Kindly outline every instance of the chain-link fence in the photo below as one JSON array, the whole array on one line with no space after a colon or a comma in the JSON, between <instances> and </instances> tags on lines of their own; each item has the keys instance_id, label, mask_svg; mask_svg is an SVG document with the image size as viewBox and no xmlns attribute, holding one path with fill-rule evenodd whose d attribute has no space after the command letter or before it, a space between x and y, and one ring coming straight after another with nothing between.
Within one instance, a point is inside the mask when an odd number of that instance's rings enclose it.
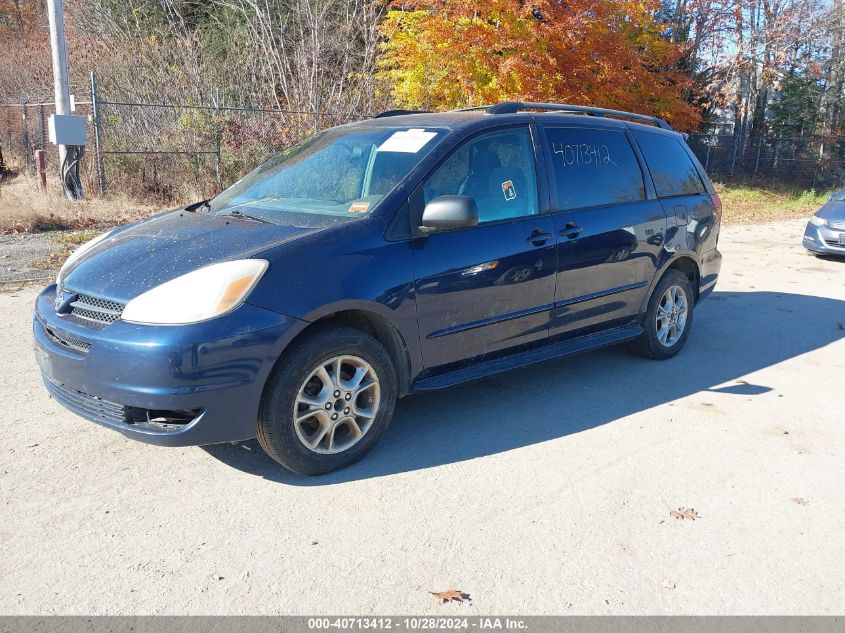
<instances>
[{"instance_id":1,"label":"chain-link fence","mask_svg":"<svg viewBox=\"0 0 845 633\"><path fill-rule=\"evenodd\" d=\"M715 179L731 176L744 178L752 182L756 179L779 182L806 189L824 189L842 185L845 180L845 136L789 136L772 133L756 138L751 138L729 134L691 134L687 141L709 174Z\"/></svg>"},{"instance_id":2,"label":"chain-link fence","mask_svg":"<svg viewBox=\"0 0 845 633\"><path fill-rule=\"evenodd\" d=\"M227 106L222 104L157 104L112 100L98 92L93 76L88 98L76 102L76 112L88 120L88 148L82 171L83 185L88 193L111 190L164 202L205 197L237 179L269 155L319 129L347 122L332 113ZM845 137L787 137L772 133L754 139L730 134L691 134L688 143L713 178L739 177L749 181L778 181L798 188L819 189L841 186L845 177ZM59 154L47 138L47 122L55 107L47 103L7 104L0 109L0 145L5 162L29 173L35 169L34 150L46 149L50 170L56 167ZM370 114L360 113L359 119Z\"/></svg>"},{"instance_id":3,"label":"chain-link fence","mask_svg":"<svg viewBox=\"0 0 845 633\"><path fill-rule=\"evenodd\" d=\"M76 102L75 114L86 117L88 143L82 172L83 186L88 193L114 191L164 202L208 196L237 179L271 154L300 140L314 131L347 122L335 113L229 106L222 104L186 104L140 103L109 98L99 93L95 79L92 75L89 98ZM46 149L49 169L57 168L58 148L48 141L47 123L56 108L45 100L41 103L1 104L0 109L0 150L7 167L30 173L36 169L34 154L37 149Z\"/></svg>"}]
</instances>

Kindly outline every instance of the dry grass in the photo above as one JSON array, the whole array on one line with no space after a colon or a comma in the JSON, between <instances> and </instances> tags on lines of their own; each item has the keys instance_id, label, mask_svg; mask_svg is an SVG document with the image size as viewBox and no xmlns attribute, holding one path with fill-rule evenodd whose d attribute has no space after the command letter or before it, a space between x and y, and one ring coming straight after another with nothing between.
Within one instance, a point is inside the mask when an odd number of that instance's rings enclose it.
<instances>
[{"instance_id":1,"label":"dry grass","mask_svg":"<svg viewBox=\"0 0 845 633\"><path fill-rule=\"evenodd\" d=\"M161 207L137 202L119 194L114 194L99 198L92 197L79 201L70 201L63 194L58 180L48 181L47 191L41 191L34 177L18 176L10 180L4 179L0 184L0 234L37 232L66 229L79 229L102 228L125 223L147 216Z\"/></svg>"},{"instance_id":2,"label":"dry grass","mask_svg":"<svg viewBox=\"0 0 845 633\"><path fill-rule=\"evenodd\" d=\"M804 191L775 183L753 186L741 184L714 183L722 202L723 212L723 222L731 224L752 224L798 218L807 218L826 202L830 192Z\"/></svg>"}]
</instances>

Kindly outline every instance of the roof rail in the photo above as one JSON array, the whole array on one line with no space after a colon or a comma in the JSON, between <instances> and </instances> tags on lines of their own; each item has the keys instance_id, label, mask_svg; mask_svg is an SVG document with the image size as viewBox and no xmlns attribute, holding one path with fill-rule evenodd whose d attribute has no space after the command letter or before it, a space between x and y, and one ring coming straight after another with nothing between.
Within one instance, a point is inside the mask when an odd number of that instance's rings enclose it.
<instances>
[{"instance_id":1,"label":"roof rail","mask_svg":"<svg viewBox=\"0 0 845 633\"><path fill-rule=\"evenodd\" d=\"M587 106L549 103L515 102L504 102L493 105L472 107L463 110L484 110L490 115L515 113L524 110L544 110L583 114L601 117L608 116L626 118L650 123L664 129L670 130L674 129L664 120L653 116L617 110Z\"/></svg>"},{"instance_id":2,"label":"roof rail","mask_svg":"<svg viewBox=\"0 0 845 633\"><path fill-rule=\"evenodd\" d=\"M414 110L396 109L394 110L390 110L379 113L373 118L384 118L388 117L406 115L413 114L417 114L430 113L430 111L424 110Z\"/></svg>"}]
</instances>

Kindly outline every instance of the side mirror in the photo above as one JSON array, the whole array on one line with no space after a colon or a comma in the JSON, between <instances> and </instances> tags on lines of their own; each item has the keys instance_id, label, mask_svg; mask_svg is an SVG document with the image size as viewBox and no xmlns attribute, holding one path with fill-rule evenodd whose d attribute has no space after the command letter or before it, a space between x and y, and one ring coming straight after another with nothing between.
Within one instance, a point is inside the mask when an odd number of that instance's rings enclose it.
<instances>
[{"instance_id":1,"label":"side mirror","mask_svg":"<svg viewBox=\"0 0 845 633\"><path fill-rule=\"evenodd\" d=\"M473 197L457 195L443 195L435 198L428 203L423 211L421 231L425 232L472 227L478 224L478 212L476 203Z\"/></svg>"}]
</instances>

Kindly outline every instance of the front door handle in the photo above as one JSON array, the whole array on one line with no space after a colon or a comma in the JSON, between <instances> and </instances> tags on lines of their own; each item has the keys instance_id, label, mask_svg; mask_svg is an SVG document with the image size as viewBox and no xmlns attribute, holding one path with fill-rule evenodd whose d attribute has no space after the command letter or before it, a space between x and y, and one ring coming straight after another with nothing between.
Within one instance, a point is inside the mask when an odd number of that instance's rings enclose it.
<instances>
[{"instance_id":1,"label":"front door handle","mask_svg":"<svg viewBox=\"0 0 845 633\"><path fill-rule=\"evenodd\" d=\"M528 237L527 240L536 246L542 246L549 240L553 237L551 234L547 233L540 229L534 229Z\"/></svg>"},{"instance_id":2,"label":"front door handle","mask_svg":"<svg viewBox=\"0 0 845 633\"><path fill-rule=\"evenodd\" d=\"M560 235L569 239L573 239L577 237L585 229L574 222L570 221L565 224L563 228L559 232Z\"/></svg>"}]
</instances>

